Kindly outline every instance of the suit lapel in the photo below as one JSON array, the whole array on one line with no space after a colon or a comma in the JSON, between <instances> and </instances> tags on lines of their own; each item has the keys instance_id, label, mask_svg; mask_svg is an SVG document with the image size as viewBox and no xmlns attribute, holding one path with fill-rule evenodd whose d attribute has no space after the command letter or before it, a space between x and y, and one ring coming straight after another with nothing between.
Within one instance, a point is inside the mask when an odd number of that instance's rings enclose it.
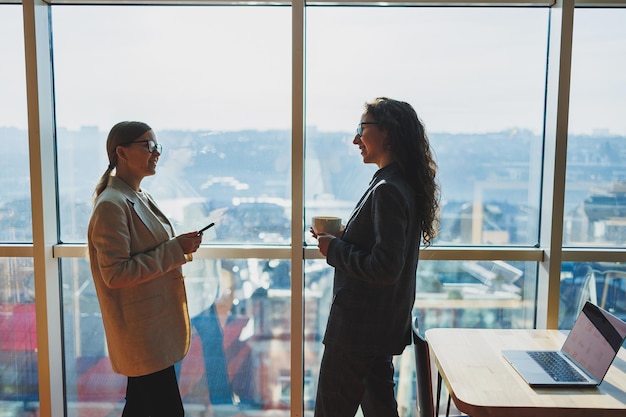
<instances>
[{"instance_id":1,"label":"suit lapel","mask_svg":"<svg viewBox=\"0 0 626 417\"><path fill-rule=\"evenodd\" d=\"M122 192L139 219L141 220L146 227L148 232L159 242L164 241L170 238L170 233L166 230L161 222L154 213L157 212L162 215L161 211L156 206L149 197L148 194L145 194L150 204L154 206L154 210L147 206L145 202L138 196L136 192L120 179L113 176L109 181L109 185L112 186Z\"/></svg>"},{"instance_id":2,"label":"suit lapel","mask_svg":"<svg viewBox=\"0 0 626 417\"><path fill-rule=\"evenodd\" d=\"M368 188L363 195L352 212L344 230L344 234L348 228L353 219L357 216L362 209L365 204L368 200L372 192L381 184L385 183L388 177L391 173L395 172L396 167L392 164L378 170L373 176Z\"/></svg>"},{"instance_id":3,"label":"suit lapel","mask_svg":"<svg viewBox=\"0 0 626 417\"><path fill-rule=\"evenodd\" d=\"M347 231L353 219L357 217L363 207L368 200L369 196L379 183L372 183L369 187L365 192L357 204L350 216L348 221L345 226L344 233Z\"/></svg>"}]
</instances>

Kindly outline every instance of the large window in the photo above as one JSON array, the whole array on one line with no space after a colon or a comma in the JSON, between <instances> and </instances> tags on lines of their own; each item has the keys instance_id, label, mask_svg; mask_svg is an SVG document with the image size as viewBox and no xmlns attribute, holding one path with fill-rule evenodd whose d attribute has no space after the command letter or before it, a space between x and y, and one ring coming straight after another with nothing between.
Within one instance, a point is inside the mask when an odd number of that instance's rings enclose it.
<instances>
[{"instance_id":1,"label":"large window","mask_svg":"<svg viewBox=\"0 0 626 417\"><path fill-rule=\"evenodd\" d=\"M289 9L276 7L85 7L58 6L52 12L61 217L61 240L65 242L84 242L94 187L107 166L105 142L109 129L121 120L141 120L153 127L163 147L157 174L142 184L171 215L179 232L200 229L210 218L217 221L215 240L221 243L261 243L284 244L290 241L290 118L291 58Z\"/></svg>"},{"instance_id":2,"label":"large window","mask_svg":"<svg viewBox=\"0 0 626 417\"><path fill-rule=\"evenodd\" d=\"M623 111L626 107L626 13L624 9L582 9L576 9L574 23L572 61L571 101L569 120L566 196L564 223L565 229L563 243L570 246L604 246L623 247L626 239L626 148L624 139L626 135L626 121Z\"/></svg>"},{"instance_id":3,"label":"large window","mask_svg":"<svg viewBox=\"0 0 626 417\"><path fill-rule=\"evenodd\" d=\"M307 11L306 99L305 224L315 215L339 215L345 222L377 169L375 165L364 165L353 140L366 101L382 96L409 101L425 123L439 167L438 175L442 190L442 217L440 233L434 245L511 245L532 246L538 243L538 220L541 161L534 157L542 143L548 9L430 8L310 7ZM472 327L523 328L533 326L537 276L535 263L467 260L460 262L419 262L416 310L421 332L431 327ZM305 271L305 292L320 295L321 314L327 314L332 296L332 270L314 262ZM320 359L320 347L306 344L305 350L312 348L310 357ZM320 316L318 340L322 340L326 316ZM408 350L396 365L413 363ZM398 381L411 381L413 376L398 372ZM318 362L304 364L317 376ZM403 397L407 401L399 407L411 408L412 399ZM404 373L414 368L404 366Z\"/></svg>"},{"instance_id":4,"label":"large window","mask_svg":"<svg viewBox=\"0 0 626 417\"><path fill-rule=\"evenodd\" d=\"M533 156L541 151L543 127L544 89L549 9L473 8L431 8L311 7L307 12L306 118L307 122L306 183L306 206L314 216L320 210L326 210L324 214L347 215L366 187L376 166L364 166L352 141L365 102L381 96L404 100L412 104L427 128L439 167L438 174L442 190L442 223L437 245L535 245L538 240L538 216L541 160Z\"/></svg>"},{"instance_id":5,"label":"large window","mask_svg":"<svg viewBox=\"0 0 626 417\"><path fill-rule=\"evenodd\" d=\"M26 112L26 98L22 9L16 5L0 5L0 66L2 73L0 80L0 141L3 149L0 155L0 245L32 242L30 182ZM0 261L0 408L11 416L22 411L35 412L38 408L37 336L35 318L35 296L32 257L1 256Z\"/></svg>"},{"instance_id":6,"label":"large window","mask_svg":"<svg viewBox=\"0 0 626 417\"><path fill-rule=\"evenodd\" d=\"M202 416L210 412L223 413L217 415L236 415L244 410L256 413L260 409L286 410L289 406L290 344L290 267L288 261L272 259L230 259L208 260L197 259L183 267L192 327L192 339L189 353L176 367L181 392L187 412L193 416ZM89 416L103 409L113 410L118 416L122 409L126 378L113 372L108 356L102 318L87 261L81 259L67 259L62 262L63 282L63 301L67 403L69 416Z\"/></svg>"},{"instance_id":7,"label":"large window","mask_svg":"<svg viewBox=\"0 0 626 417\"><path fill-rule=\"evenodd\" d=\"M551 6L572 11L574 5L530 0L528 6L490 7L489 2L459 7L413 5L365 1L358 6L268 2L230 4L212 0L177 2L139 0L131 3L30 0L24 4L0 4L0 141L0 384L0 414L15 417L31 411L45 415L53 402L54 417L118 416L122 407L126 378L111 371L100 312L85 250L94 187L107 166L105 146L108 129L121 120L141 120L151 125L163 147L156 174L142 182L181 233L215 222L193 262L183 266L193 333L190 352L176 367L188 416L242 416L312 414L324 332L332 298L333 269L324 261L308 231L312 215L328 214L347 219L377 167L364 164L352 142L365 102L382 95L411 102L426 126L437 161L442 192L440 234L420 256L414 312L422 331L434 327L526 328L545 325L569 328L586 299L626 318L625 240L626 174L625 75L626 14L624 9L576 8L573 32L566 13L552 13ZM416 416L412 348L395 358L398 402L402 417ZM35 306L39 321L50 326L47 347L62 347L63 363L48 374L43 342L36 339ZM29 158L29 138L34 148L51 139L57 152ZM26 85L34 107L54 106L27 119ZM546 128L569 115L568 135ZM566 185L551 192L550 178L558 178L566 165ZM552 106L552 86L569 86L558 94L566 105ZM32 182L43 202L31 198L30 176L42 171ZM63 387L64 395L45 397L50 386ZM571 75L567 59L569 50L566 40L573 34ZM549 303L554 291L560 292L559 308ZM57 268L60 277L39 276ZM54 86L39 82L51 73ZM51 295L57 285L61 304Z\"/></svg>"},{"instance_id":8,"label":"large window","mask_svg":"<svg viewBox=\"0 0 626 417\"><path fill-rule=\"evenodd\" d=\"M305 207L305 222L312 216L322 214L339 216L346 220L377 168L372 164L365 166L352 139L365 102L381 95L408 101L412 104L426 125L439 167L438 175L442 191L442 216L440 234L434 245L514 245L533 246L538 243L539 177L540 162L532 156L541 150L542 126L548 9L390 8L316 8L307 11L307 113ZM536 274L532 267L515 265L505 262L486 262L468 261L460 264L420 266L418 275L430 277L418 285L418 298L473 298L468 288L482 289L484 298L498 299L508 292L510 297L522 301L517 306L522 316L529 317L534 308ZM489 322L489 326L524 327L530 323L523 320L519 322ZM453 322L460 326L477 324L470 320ZM450 323L424 318L433 325L446 325Z\"/></svg>"},{"instance_id":9,"label":"large window","mask_svg":"<svg viewBox=\"0 0 626 417\"><path fill-rule=\"evenodd\" d=\"M623 248L626 241L626 121L623 117L626 101L626 9L599 9L579 8L575 10L572 52L572 71L566 180L563 245L577 248L592 247L606 247ZM595 260L587 262L564 262L562 269L560 319L560 327L569 328L585 301L589 300L613 313L622 319L626 319L626 268L623 262L615 262L615 258L608 260Z\"/></svg>"},{"instance_id":10,"label":"large window","mask_svg":"<svg viewBox=\"0 0 626 417\"><path fill-rule=\"evenodd\" d=\"M163 147L156 176L144 179L141 186L150 192L180 233L199 229L212 221L217 225L205 234L203 244L288 245L291 239L290 190L291 143L290 130L290 16L288 8L252 7L53 7L55 82L59 171L61 241L85 243L94 187L107 166L105 145L108 131L117 121L133 119L150 123ZM218 409L231 415L242 409L288 409L290 364L290 262L283 259L202 259L197 256L194 262L183 267L193 330L191 351L177 368L186 409L194 416ZM63 261L66 382L70 415L81 416L104 405L120 409L126 379L111 372L98 304L88 265L82 260Z\"/></svg>"}]
</instances>

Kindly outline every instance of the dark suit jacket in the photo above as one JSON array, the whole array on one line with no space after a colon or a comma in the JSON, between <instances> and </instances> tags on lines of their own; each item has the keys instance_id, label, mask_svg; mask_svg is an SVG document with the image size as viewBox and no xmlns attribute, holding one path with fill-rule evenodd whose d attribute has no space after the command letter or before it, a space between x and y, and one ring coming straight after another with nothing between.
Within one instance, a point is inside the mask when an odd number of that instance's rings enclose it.
<instances>
[{"instance_id":1,"label":"dark suit jacket","mask_svg":"<svg viewBox=\"0 0 626 417\"><path fill-rule=\"evenodd\" d=\"M399 355L411 341L411 314L415 298L416 276L420 238L419 222L415 205L415 192L403 178L396 164L391 164L376 172L367 190L357 205L346 225L343 236L330 242L326 261L335 268L333 298L324 340L325 345L338 347L356 353L372 355Z\"/></svg>"}]
</instances>

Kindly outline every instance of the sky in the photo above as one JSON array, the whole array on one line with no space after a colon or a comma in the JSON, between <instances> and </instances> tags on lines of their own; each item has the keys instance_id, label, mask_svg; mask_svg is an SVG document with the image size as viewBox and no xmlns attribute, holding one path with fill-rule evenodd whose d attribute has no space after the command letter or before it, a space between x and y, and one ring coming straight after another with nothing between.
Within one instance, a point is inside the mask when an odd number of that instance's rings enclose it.
<instances>
[{"instance_id":1,"label":"sky","mask_svg":"<svg viewBox=\"0 0 626 417\"><path fill-rule=\"evenodd\" d=\"M104 132L119 120L142 119L158 129L192 130L289 129L291 125L291 10L287 7L224 7L54 6L52 12L56 115L58 126L76 130L83 126L96 126ZM311 7L307 10L306 69L306 124L325 131L353 131L366 101L381 95L407 101L413 105L429 131L477 133L525 128L540 134L542 130L548 9L427 8ZM626 9L601 10L576 10L573 59L570 120L570 132L589 134L599 130L626 136ZM26 127L26 112L21 7L0 4L0 126Z\"/></svg>"}]
</instances>

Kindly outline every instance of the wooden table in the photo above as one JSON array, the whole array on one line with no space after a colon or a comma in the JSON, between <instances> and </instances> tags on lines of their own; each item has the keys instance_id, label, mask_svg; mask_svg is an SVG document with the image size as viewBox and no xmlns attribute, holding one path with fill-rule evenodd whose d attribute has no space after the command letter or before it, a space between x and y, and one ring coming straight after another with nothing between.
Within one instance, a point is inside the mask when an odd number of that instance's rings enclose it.
<instances>
[{"instance_id":1,"label":"wooden table","mask_svg":"<svg viewBox=\"0 0 626 417\"><path fill-rule=\"evenodd\" d=\"M557 330L511 330L489 329L430 329L425 332L432 356L458 409L472 417L494 416L511 417L626 417L626 350L622 348L601 385L593 388L531 388L504 359L501 353L502 349L559 349L567 335Z\"/></svg>"}]
</instances>

